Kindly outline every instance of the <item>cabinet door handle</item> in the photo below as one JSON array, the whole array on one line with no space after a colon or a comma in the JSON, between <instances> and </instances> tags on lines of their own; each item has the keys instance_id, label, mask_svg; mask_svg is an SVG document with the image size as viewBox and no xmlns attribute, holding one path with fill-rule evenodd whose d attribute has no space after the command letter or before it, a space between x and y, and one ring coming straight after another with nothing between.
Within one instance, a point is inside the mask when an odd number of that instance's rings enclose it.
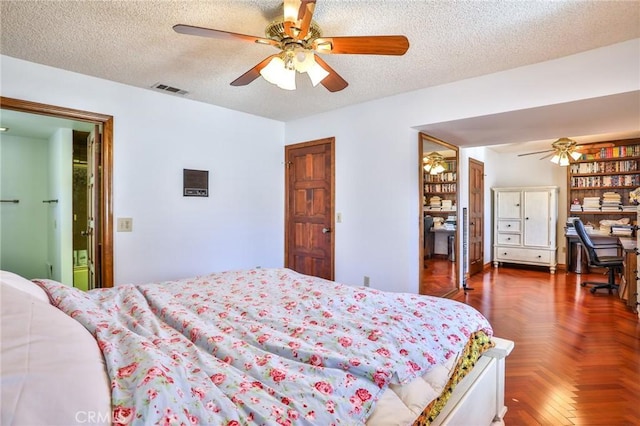
<instances>
[{"instance_id":1,"label":"cabinet door handle","mask_svg":"<svg viewBox=\"0 0 640 426\"><path fill-rule=\"evenodd\" d=\"M516 207L519 207L520 206L519 202L517 205L516 203Z\"/></svg>"},{"instance_id":2,"label":"cabinet door handle","mask_svg":"<svg viewBox=\"0 0 640 426\"><path fill-rule=\"evenodd\" d=\"M539 258L541 258L541 255L536 256Z\"/></svg>"},{"instance_id":3,"label":"cabinet door handle","mask_svg":"<svg viewBox=\"0 0 640 426\"><path fill-rule=\"evenodd\" d=\"M507 254L507 252L505 252L502 254L506 256Z\"/></svg>"},{"instance_id":4,"label":"cabinet door handle","mask_svg":"<svg viewBox=\"0 0 640 426\"><path fill-rule=\"evenodd\" d=\"M529 220L529 217L525 217L525 220Z\"/></svg>"},{"instance_id":5,"label":"cabinet door handle","mask_svg":"<svg viewBox=\"0 0 640 426\"><path fill-rule=\"evenodd\" d=\"M511 227L511 224L508 224L507 227Z\"/></svg>"},{"instance_id":6,"label":"cabinet door handle","mask_svg":"<svg viewBox=\"0 0 640 426\"><path fill-rule=\"evenodd\" d=\"M507 241L510 241L511 240L510 236L508 239L507 237Z\"/></svg>"}]
</instances>

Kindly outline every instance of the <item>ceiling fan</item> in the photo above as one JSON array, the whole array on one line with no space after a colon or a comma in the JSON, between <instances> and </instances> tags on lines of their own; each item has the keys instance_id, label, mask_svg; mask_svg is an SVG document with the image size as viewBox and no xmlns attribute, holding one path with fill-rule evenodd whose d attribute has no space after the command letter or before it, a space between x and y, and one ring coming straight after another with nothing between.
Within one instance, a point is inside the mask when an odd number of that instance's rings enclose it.
<instances>
[{"instance_id":1,"label":"ceiling fan","mask_svg":"<svg viewBox=\"0 0 640 426\"><path fill-rule=\"evenodd\" d=\"M569 166L569 156L574 160L578 160L582 155L581 150L590 150L613 146L613 143L598 143L582 145L578 145L576 141L565 137L563 137L553 142L551 149L520 154L517 156L526 156L530 155L548 153L548 154L541 157L540 160L552 157L550 161L551 161L562 166Z\"/></svg>"},{"instance_id":2,"label":"ceiling fan","mask_svg":"<svg viewBox=\"0 0 640 426\"><path fill-rule=\"evenodd\" d=\"M261 75L268 81L284 89L295 90L295 71L308 74L314 86L320 83L331 92L337 92L347 87L348 83L317 54L363 54L386 55L402 55L409 49L409 40L403 35L354 36L323 37L321 29L317 23L312 21L316 0L284 0L283 17L269 24L265 30L265 37L260 37L181 24L176 25L172 28L178 33L219 39L234 40L269 45L277 48L281 52L269 56L232 82L232 86L243 86L249 84Z\"/></svg>"}]
</instances>

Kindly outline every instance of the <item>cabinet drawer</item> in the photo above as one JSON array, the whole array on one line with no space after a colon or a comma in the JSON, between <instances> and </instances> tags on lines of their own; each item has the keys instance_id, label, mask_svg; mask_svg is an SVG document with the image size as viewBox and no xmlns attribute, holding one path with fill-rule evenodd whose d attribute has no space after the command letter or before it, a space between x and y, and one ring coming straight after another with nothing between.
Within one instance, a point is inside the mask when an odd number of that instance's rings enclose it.
<instances>
[{"instance_id":1,"label":"cabinet drawer","mask_svg":"<svg viewBox=\"0 0 640 426\"><path fill-rule=\"evenodd\" d=\"M496 257L498 261L511 262L509 261L517 262L521 261L524 262L545 264L546 265L550 264L552 259L551 256L556 252L542 250L522 248L502 247L496 247Z\"/></svg>"},{"instance_id":2,"label":"cabinet drawer","mask_svg":"<svg viewBox=\"0 0 640 426\"><path fill-rule=\"evenodd\" d=\"M497 243L501 245L513 245L517 246L521 245L521 236L520 234L498 233L497 239Z\"/></svg>"},{"instance_id":3,"label":"cabinet drawer","mask_svg":"<svg viewBox=\"0 0 640 426\"><path fill-rule=\"evenodd\" d=\"M499 220L498 223L498 231L503 232L520 232L521 228L521 222L518 220Z\"/></svg>"}]
</instances>

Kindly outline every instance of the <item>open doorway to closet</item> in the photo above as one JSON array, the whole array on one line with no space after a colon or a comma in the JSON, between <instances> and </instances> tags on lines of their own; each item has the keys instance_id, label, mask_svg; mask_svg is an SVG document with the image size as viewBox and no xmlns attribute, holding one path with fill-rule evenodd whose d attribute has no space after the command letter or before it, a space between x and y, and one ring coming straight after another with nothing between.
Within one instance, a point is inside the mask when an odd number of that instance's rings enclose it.
<instances>
[{"instance_id":1,"label":"open doorway to closet","mask_svg":"<svg viewBox=\"0 0 640 426\"><path fill-rule=\"evenodd\" d=\"M35 118L52 120L59 125L54 136L45 137L45 147L40 146L36 136L32 145L40 150L45 173L40 180L32 174L10 176L3 180L2 197L13 201L2 204L1 219L19 219L26 214L39 214L44 224L45 241L42 236L30 246L18 237L10 237L3 233L1 243L3 247L3 268L26 276L51 277L69 285L73 284L74 266L82 259L87 272L85 288L113 287L112 180L112 151L113 117L101 114L9 98L0 97L3 126L15 128L15 136L11 138L19 139L20 123ZM76 228L86 236L86 254L73 253L74 220L72 185L73 175L72 134L74 130L79 130L78 136L94 135L86 138L92 142L88 149L87 159L86 194L87 220L82 219ZM29 201L8 193L19 189L3 184L10 183L15 184L18 180L36 188L29 194ZM32 271L29 259L32 250L40 251L41 259ZM16 164L26 167L32 163L29 157L17 157ZM16 246L15 242L20 242L24 250ZM8 172L8 166L2 173Z\"/></svg>"}]
</instances>

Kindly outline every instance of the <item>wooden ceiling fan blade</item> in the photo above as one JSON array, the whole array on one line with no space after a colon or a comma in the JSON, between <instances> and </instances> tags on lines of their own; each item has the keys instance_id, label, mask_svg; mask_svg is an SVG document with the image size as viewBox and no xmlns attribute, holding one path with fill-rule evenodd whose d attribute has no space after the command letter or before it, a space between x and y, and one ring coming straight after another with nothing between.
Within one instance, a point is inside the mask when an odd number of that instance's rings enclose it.
<instances>
[{"instance_id":1,"label":"wooden ceiling fan blade","mask_svg":"<svg viewBox=\"0 0 640 426\"><path fill-rule=\"evenodd\" d=\"M520 154L518 154L519 158L521 156L525 156L538 154L550 152L555 151L554 149L550 149L546 150L540 151L526 153Z\"/></svg>"},{"instance_id":2,"label":"wooden ceiling fan blade","mask_svg":"<svg viewBox=\"0 0 640 426\"><path fill-rule=\"evenodd\" d=\"M321 83L325 88L331 92L336 92L342 90L348 86L348 83L334 70L322 59L317 55L315 55L315 61L324 69L330 74L322 80Z\"/></svg>"},{"instance_id":3,"label":"wooden ceiling fan blade","mask_svg":"<svg viewBox=\"0 0 640 426\"><path fill-rule=\"evenodd\" d=\"M203 37L227 40L232 40L249 42L270 45L277 47L280 45L277 41L265 38L218 30L199 27L181 24L178 24L173 26L174 31L181 34L198 36Z\"/></svg>"},{"instance_id":4,"label":"wooden ceiling fan blade","mask_svg":"<svg viewBox=\"0 0 640 426\"><path fill-rule=\"evenodd\" d=\"M300 22L300 30L296 38L298 40L302 40L307 36L311 23L313 15L315 8L316 0L302 0L301 3L298 15L298 19Z\"/></svg>"},{"instance_id":5,"label":"wooden ceiling fan blade","mask_svg":"<svg viewBox=\"0 0 640 426\"><path fill-rule=\"evenodd\" d=\"M278 54L275 54L268 57L256 65L248 71L229 84L233 86L243 86L253 82L256 78L260 77L260 72L263 68L267 66L268 64L273 58L278 56Z\"/></svg>"},{"instance_id":6,"label":"wooden ceiling fan blade","mask_svg":"<svg viewBox=\"0 0 640 426\"><path fill-rule=\"evenodd\" d=\"M554 155L555 153L556 152L551 152L546 155L541 157L540 160L542 160L550 157Z\"/></svg>"},{"instance_id":7,"label":"wooden ceiling fan blade","mask_svg":"<svg viewBox=\"0 0 640 426\"><path fill-rule=\"evenodd\" d=\"M403 55L409 49L409 41L405 36L399 35L390 35L386 36L356 36L334 37L323 37L316 39L313 43L313 49L320 53L341 54L363 54L386 55Z\"/></svg>"}]
</instances>

